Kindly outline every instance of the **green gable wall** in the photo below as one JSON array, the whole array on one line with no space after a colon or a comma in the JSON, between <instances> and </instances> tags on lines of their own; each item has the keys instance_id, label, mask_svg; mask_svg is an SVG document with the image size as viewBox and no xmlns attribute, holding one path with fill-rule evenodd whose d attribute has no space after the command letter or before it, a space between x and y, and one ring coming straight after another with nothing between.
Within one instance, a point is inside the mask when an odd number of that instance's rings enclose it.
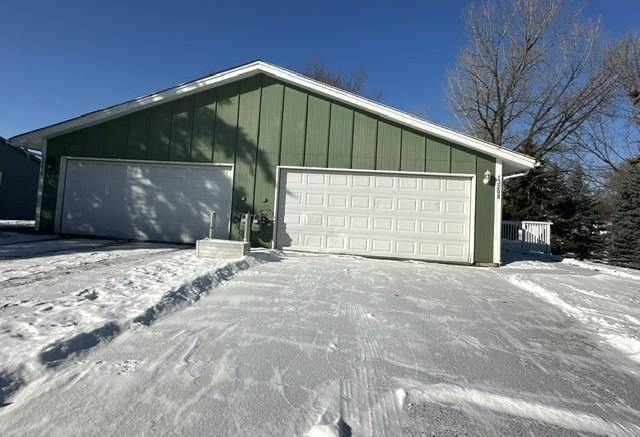
<instances>
[{"instance_id":1,"label":"green gable wall","mask_svg":"<svg viewBox=\"0 0 640 437\"><path fill-rule=\"evenodd\" d=\"M48 139L41 218L41 228L46 231L53 231L60 158L66 156L170 161L235 163L231 238L238 239L242 236L237 218L248 209L273 218L276 171L277 165L472 174L476 175L475 262L492 262L493 238L494 186L481 184L485 170L495 172L495 159L382 119L378 117L282 83L263 74L146 109L93 126ZM270 246L273 224L269 223L252 236L256 245Z\"/></svg>"}]
</instances>

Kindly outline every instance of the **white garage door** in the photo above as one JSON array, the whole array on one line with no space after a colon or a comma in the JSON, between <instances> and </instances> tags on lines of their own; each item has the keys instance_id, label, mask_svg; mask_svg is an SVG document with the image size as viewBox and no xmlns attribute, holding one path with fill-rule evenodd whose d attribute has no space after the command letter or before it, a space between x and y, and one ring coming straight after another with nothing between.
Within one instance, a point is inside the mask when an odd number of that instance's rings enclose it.
<instances>
[{"instance_id":1,"label":"white garage door","mask_svg":"<svg viewBox=\"0 0 640 437\"><path fill-rule=\"evenodd\" d=\"M456 176L439 176L393 173L326 171L282 168L280 172L276 246L295 250L458 262L472 262L471 243L472 177Z\"/></svg>"},{"instance_id":2,"label":"white garage door","mask_svg":"<svg viewBox=\"0 0 640 437\"><path fill-rule=\"evenodd\" d=\"M63 233L93 235L142 240L191 243L208 235L210 210L217 211L215 235L220 238L228 238L230 218L233 170L231 166L224 166L122 161L67 159L61 174L61 186L59 192L59 231Z\"/></svg>"}]
</instances>

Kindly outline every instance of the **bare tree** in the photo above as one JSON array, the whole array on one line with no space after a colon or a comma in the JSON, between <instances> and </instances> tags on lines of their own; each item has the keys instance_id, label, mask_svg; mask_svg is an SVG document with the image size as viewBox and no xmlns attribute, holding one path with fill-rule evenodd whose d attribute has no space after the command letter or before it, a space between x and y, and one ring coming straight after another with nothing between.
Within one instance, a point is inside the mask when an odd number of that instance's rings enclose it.
<instances>
[{"instance_id":1,"label":"bare tree","mask_svg":"<svg viewBox=\"0 0 640 437\"><path fill-rule=\"evenodd\" d=\"M640 32L636 32L621 39L611 50L608 57L606 66L608 71L615 77L620 88L631 105L633 109L633 118L636 123L640 123Z\"/></svg>"},{"instance_id":2,"label":"bare tree","mask_svg":"<svg viewBox=\"0 0 640 437\"><path fill-rule=\"evenodd\" d=\"M460 121L469 132L489 141L541 158L550 153L561 151L589 118L609 104L614 87L614 79L603 69L598 50L599 30L597 25L581 23L579 10L563 10L560 0L485 0L482 4L470 7L465 15L470 38L468 47L462 52L455 70L450 73L447 97L451 108Z\"/></svg>"},{"instance_id":3,"label":"bare tree","mask_svg":"<svg viewBox=\"0 0 640 437\"><path fill-rule=\"evenodd\" d=\"M328 70L322 63L317 60L313 59L307 65L303 73L306 76L316 80L358 95L363 95L367 76L365 70L360 66L352 72L347 74ZM378 91L365 97L367 97L373 100L380 101L384 100L384 94L380 91Z\"/></svg>"},{"instance_id":4,"label":"bare tree","mask_svg":"<svg viewBox=\"0 0 640 437\"><path fill-rule=\"evenodd\" d=\"M620 171L620 165L627 157L636 155L640 152L638 148L640 137L640 32L626 36L608 49L603 68L615 84L615 91L609 105L601 108L588 119L571 140L572 151L583 165L591 170L590 174L600 181L609 177L609 173Z\"/></svg>"}]
</instances>

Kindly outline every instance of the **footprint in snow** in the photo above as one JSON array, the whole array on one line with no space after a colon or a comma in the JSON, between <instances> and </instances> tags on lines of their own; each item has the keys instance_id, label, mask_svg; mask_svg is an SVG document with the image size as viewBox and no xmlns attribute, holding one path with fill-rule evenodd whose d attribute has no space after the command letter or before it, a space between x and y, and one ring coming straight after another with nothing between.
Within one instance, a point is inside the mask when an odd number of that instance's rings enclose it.
<instances>
[{"instance_id":1,"label":"footprint in snow","mask_svg":"<svg viewBox=\"0 0 640 437\"><path fill-rule=\"evenodd\" d=\"M137 370L138 365L143 363L137 360L125 360L123 361L114 365L119 368L118 375L123 375L128 373Z\"/></svg>"},{"instance_id":2,"label":"footprint in snow","mask_svg":"<svg viewBox=\"0 0 640 437\"><path fill-rule=\"evenodd\" d=\"M96 290L85 289L76 295L84 299L93 301L94 300L98 298L98 294Z\"/></svg>"}]
</instances>

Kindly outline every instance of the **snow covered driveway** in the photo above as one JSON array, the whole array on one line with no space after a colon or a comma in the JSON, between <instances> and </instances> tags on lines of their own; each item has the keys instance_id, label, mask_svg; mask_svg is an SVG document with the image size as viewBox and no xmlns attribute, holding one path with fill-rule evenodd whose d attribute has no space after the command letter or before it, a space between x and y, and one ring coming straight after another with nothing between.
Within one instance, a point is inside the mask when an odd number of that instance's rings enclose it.
<instances>
[{"instance_id":1,"label":"snow covered driveway","mask_svg":"<svg viewBox=\"0 0 640 437\"><path fill-rule=\"evenodd\" d=\"M640 434L640 363L601 333L603 328L625 339L634 340L633 321L638 318L640 282L562 263L515 263L502 270L348 257L259 252L249 269L224 282L197 302L147 324L138 324L85 354L64 361L24 387L0 413L1 435L364 435L509 435Z\"/></svg>"},{"instance_id":2,"label":"snow covered driveway","mask_svg":"<svg viewBox=\"0 0 640 437\"><path fill-rule=\"evenodd\" d=\"M0 245L0 406L13 394L68 358L75 356L111 339L123 331L139 324L149 324L162 314L177 309L180 305L195 301L224 276L229 276L242 267L237 262L232 263L195 258L193 249L189 246L103 240L59 238L55 236L40 236L40 240L13 238L11 243Z\"/></svg>"}]
</instances>

